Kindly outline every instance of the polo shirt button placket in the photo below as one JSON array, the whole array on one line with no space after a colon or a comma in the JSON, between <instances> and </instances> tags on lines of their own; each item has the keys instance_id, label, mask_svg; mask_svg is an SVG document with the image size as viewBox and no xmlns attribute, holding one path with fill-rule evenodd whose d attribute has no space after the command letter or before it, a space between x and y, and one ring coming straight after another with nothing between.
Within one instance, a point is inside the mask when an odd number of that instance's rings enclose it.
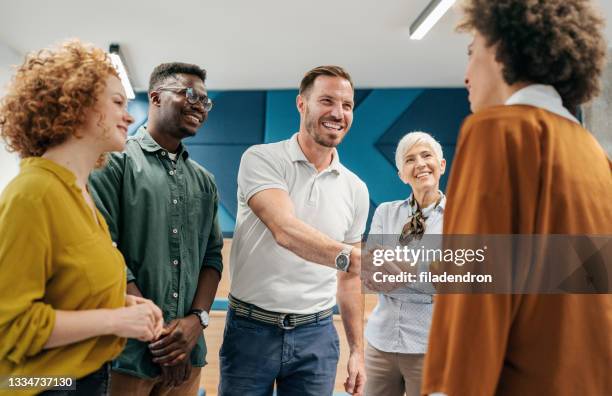
<instances>
[{"instance_id":1,"label":"polo shirt button placket","mask_svg":"<svg viewBox=\"0 0 612 396\"><path fill-rule=\"evenodd\" d=\"M318 198L317 175L313 179L311 187L309 196L308 201L311 204L315 204Z\"/></svg>"}]
</instances>

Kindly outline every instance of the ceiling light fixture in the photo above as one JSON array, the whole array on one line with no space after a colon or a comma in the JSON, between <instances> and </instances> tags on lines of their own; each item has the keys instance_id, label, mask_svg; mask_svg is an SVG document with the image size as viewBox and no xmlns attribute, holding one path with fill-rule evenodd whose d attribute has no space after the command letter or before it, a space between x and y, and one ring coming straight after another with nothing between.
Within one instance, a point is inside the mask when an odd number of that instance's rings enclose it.
<instances>
[{"instance_id":1,"label":"ceiling light fixture","mask_svg":"<svg viewBox=\"0 0 612 396\"><path fill-rule=\"evenodd\" d=\"M119 75L122 84L126 92L127 98L131 100L135 98L135 94L131 84L129 80L126 68L122 59L123 57L120 52L120 46L116 43L111 43L109 49L109 53L110 59L112 63L115 67Z\"/></svg>"},{"instance_id":2,"label":"ceiling light fixture","mask_svg":"<svg viewBox=\"0 0 612 396\"><path fill-rule=\"evenodd\" d=\"M410 38L414 40L421 40L428 32L439 20L456 1L457 0L432 0L415 20L410 27Z\"/></svg>"}]
</instances>

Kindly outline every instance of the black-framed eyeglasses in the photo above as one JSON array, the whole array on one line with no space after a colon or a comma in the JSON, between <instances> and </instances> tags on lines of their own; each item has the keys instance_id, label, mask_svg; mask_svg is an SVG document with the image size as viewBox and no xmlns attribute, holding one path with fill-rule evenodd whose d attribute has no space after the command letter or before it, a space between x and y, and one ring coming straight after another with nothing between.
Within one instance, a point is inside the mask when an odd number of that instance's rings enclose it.
<instances>
[{"instance_id":1,"label":"black-framed eyeglasses","mask_svg":"<svg viewBox=\"0 0 612 396\"><path fill-rule=\"evenodd\" d=\"M177 93L185 92L186 101L190 104L195 104L199 102L203 104L204 108L207 112L211 110L213 106L213 101L206 95L201 95L197 94L193 88L169 87L161 87L157 90L164 91L171 91Z\"/></svg>"}]
</instances>

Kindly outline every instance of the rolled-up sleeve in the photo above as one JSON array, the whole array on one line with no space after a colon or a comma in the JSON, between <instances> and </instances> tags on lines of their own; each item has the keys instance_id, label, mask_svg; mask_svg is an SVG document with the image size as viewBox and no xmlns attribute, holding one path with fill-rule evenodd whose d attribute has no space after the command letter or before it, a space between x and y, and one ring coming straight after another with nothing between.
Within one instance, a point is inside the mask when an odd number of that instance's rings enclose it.
<instances>
[{"instance_id":1,"label":"rolled-up sleeve","mask_svg":"<svg viewBox=\"0 0 612 396\"><path fill-rule=\"evenodd\" d=\"M2 201L0 207L0 271L3 275L0 279L0 358L19 364L27 357L35 355L40 352L50 336L55 324L55 310L43 301L47 279L51 276L50 239L47 217L41 204L17 195Z\"/></svg>"}]
</instances>

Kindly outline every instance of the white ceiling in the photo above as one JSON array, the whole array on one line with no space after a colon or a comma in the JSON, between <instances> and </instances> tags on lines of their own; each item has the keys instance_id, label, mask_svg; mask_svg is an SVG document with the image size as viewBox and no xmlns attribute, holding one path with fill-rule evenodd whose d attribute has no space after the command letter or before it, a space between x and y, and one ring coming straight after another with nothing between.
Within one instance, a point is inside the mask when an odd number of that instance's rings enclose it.
<instances>
[{"instance_id":1,"label":"white ceiling","mask_svg":"<svg viewBox=\"0 0 612 396\"><path fill-rule=\"evenodd\" d=\"M344 66L352 75L358 87L410 87L461 86L466 59L467 36L454 33L454 27L459 17L457 9L450 10L422 41L413 41L408 38L408 27L430 0L314 0L302 1L278 0L176 0L172 2L159 0L107 0L103 1L61 0L46 1L34 0L0 1L0 41L21 54L44 47L70 37L77 37L107 49L110 42L120 42L136 89L145 89L150 71L160 62L181 61L197 63L209 71L208 88L216 89L295 88L305 71L319 64L338 64ZM600 0L604 15L612 20L612 0ZM612 28L609 24L606 29L608 40L612 44Z\"/></svg>"}]
</instances>

